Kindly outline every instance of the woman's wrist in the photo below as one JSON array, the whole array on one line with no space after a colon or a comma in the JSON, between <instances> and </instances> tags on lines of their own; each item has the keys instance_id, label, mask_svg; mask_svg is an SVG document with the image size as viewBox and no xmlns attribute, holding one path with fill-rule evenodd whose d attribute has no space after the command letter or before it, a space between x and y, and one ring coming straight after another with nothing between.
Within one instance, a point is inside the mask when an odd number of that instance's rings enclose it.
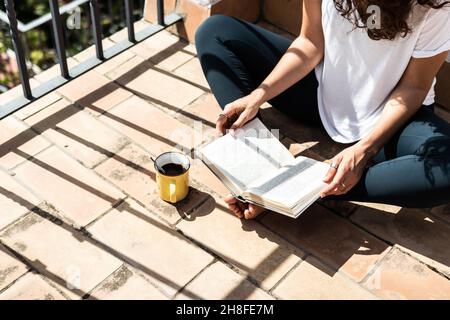
<instances>
[{"instance_id":1,"label":"woman's wrist","mask_svg":"<svg viewBox=\"0 0 450 320\"><path fill-rule=\"evenodd\" d=\"M267 89L262 86L261 86L252 91L251 96L253 97L255 105L256 105L259 107L267 101L268 99L266 98L267 94Z\"/></svg>"},{"instance_id":2,"label":"woman's wrist","mask_svg":"<svg viewBox=\"0 0 450 320\"><path fill-rule=\"evenodd\" d=\"M361 151L364 155L364 159L368 162L374 158L376 156L380 149L377 145L377 144L372 142L368 140L361 140L354 146L357 146Z\"/></svg>"}]
</instances>

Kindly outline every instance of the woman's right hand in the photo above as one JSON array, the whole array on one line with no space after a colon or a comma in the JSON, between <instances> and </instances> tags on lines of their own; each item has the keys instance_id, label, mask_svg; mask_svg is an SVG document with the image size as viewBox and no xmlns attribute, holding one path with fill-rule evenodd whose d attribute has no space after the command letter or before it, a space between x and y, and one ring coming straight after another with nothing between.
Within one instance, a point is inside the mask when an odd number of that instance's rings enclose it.
<instances>
[{"instance_id":1,"label":"woman's right hand","mask_svg":"<svg viewBox=\"0 0 450 320\"><path fill-rule=\"evenodd\" d=\"M216 129L223 135L227 129L235 130L241 127L246 123L253 119L258 113L259 109L263 102L261 98L263 93L257 89L250 94L235 101L226 105L223 111L220 115L216 123Z\"/></svg>"}]
</instances>

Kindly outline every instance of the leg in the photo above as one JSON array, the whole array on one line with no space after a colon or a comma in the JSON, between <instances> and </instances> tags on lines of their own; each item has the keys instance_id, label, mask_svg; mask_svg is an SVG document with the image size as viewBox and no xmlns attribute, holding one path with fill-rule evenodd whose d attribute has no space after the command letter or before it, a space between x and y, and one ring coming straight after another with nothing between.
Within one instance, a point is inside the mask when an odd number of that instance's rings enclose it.
<instances>
[{"instance_id":1,"label":"leg","mask_svg":"<svg viewBox=\"0 0 450 320\"><path fill-rule=\"evenodd\" d=\"M287 39L257 26L232 18L220 15L210 17L201 25L196 34L196 44L199 58L206 78L214 95L223 109L225 105L247 95L257 87L270 73L290 46L291 42ZM317 102L317 81L313 71L309 75L271 101L269 101L274 107L296 119L316 125L321 125ZM230 195L225 200L232 211L240 218L252 219L262 212L262 208L241 203Z\"/></svg>"},{"instance_id":2,"label":"leg","mask_svg":"<svg viewBox=\"0 0 450 320\"><path fill-rule=\"evenodd\" d=\"M291 44L290 40L257 26L231 17L217 15L211 17L201 25L196 34L196 44L200 61L205 75L214 95L223 109L227 104L250 93L268 76ZM320 124L320 119L317 107L317 81L313 71L312 73L287 90L276 98L270 101L274 107L304 121L312 120Z\"/></svg>"},{"instance_id":3,"label":"leg","mask_svg":"<svg viewBox=\"0 0 450 320\"><path fill-rule=\"evenodd\" d=\"M435 115L431 107L422 107L409 123L397 133L375 159L378 162L366 171L358 185L347 194L333 198L339 199L373 202L391 204L406 207L430 207L450 203L450 124Z\"/></svg>"}]
</instances>

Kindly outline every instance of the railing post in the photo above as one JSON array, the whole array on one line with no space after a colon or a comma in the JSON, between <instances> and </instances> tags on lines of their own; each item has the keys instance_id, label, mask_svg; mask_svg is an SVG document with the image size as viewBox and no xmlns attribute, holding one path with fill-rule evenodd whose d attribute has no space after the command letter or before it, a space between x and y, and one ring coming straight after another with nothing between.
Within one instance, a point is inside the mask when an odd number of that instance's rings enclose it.
<instances>
[{"instance_id":1,"label":"railing post","mask_svg":"<svg viewBox=\"0 0 450 320\"><path fill-rule=\"evenodd\" d=\"M22 45L20 40L18 28L18 24L14 7L14 0L5 0L5 7L9 21L11 36L17 63L19 71L19 74L22 86L24 97L30 100L32 99L32 94L30 85L28 72L25 60L25 57Z\"/></svg>"},{"instance_id":2,"label":"railing post","mask_svg":"<svg viewBox=\"0 0 450 320\"><path fill-rule=\"evenodd\" d=\"M64 32L59 11L59 8L57 0L49 0L50 8L52 16L52 23L53 31L55 39L55 44L60 66L61 76L69 80L69 74L68 70L66 53L64 41Z\"/></svg>"},{"instance_id":3,"label":"railing post","mask_svg":"<svg viewBox=\"0 0 450 320\"><path fill-rule=\"evenodd\" d=\"M133 0L125 0L125 6L126 22L128 34L128 38L130 42L135 42L135 35L134 28L133 13L134 7Z\"/></svg>"},{"instance_id":4,"label":"railing post","mask_svg":"<svg viewBox=\"0 0 450 320\"><path fill-rule=\"evenodd\" d=\"M159 25L163 26L165 25L164 16L164 0L157 0L157 15L158 23Z\"/></svg>"},{"instance_id":5,"label":"railing post","mask_svg":"<svg viewBox=\"0 0 450 320\"><path fill-rule=\"evenodd\" d=\"M104 56L102 44L102 34L100 20L99 9L97 0L90 0L90 6L92 25L93 36L96 49L96 55L99 60L104 60Z\"/></svg>"}]
</instances>

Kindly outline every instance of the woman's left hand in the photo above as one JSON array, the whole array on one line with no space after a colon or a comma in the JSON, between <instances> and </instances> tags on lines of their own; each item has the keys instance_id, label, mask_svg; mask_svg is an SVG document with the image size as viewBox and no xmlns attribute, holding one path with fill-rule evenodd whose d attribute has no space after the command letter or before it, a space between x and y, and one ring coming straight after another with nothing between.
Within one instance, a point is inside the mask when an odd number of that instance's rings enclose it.
<instances>
[{"instance_id":1,"label":"woman's left hand","mask_svg":"<svg viewBox=\"0 0 450 320\"><path fill-rule=\"evenodd\" d=\"M357 144L345 149L333 158L332 164L323 181L328 184L321 193L321 198L332 195L340 195L345 194L351 190L360 180L368 161L368 155L365 149Z\"/></svg>"}]
</instances>

